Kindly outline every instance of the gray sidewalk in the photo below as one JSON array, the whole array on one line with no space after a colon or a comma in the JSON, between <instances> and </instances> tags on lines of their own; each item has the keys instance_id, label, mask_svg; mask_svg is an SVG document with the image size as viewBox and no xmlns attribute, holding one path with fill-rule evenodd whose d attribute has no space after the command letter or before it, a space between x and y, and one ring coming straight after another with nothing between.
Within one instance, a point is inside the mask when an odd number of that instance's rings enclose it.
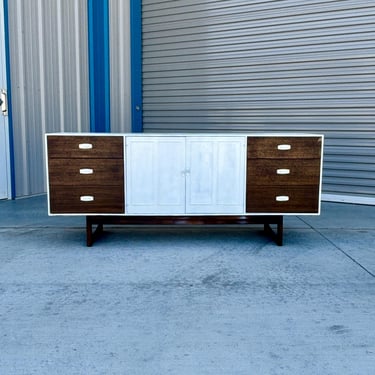
<instances>
[{"instance_id":1,"label":"gray sidewalk","mask_svg":"<svg viewBox=\"0 0 375 375\"><path fill-rule=\"evenodd\" d=\"M46 196L0 202L0 374L124 374L128 375L169 374L184 375L219 374L375 374L375 207L345 204L323 203L321 216L285 217L284 247L279 247L263 234L260 227L238 228L137 228L109 227L102 238L90 249L85 246L84 217L47 217Z\"/></svg>"}]
</instances>

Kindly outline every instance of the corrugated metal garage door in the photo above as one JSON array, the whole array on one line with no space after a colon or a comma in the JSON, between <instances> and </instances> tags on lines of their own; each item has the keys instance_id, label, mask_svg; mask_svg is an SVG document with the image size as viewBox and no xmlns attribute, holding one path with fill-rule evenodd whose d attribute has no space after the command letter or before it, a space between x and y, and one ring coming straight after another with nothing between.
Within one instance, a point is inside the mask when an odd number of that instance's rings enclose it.
<instances>
[{"instance_id":1,"label":"corrugated metal garage door","mask_svg":"<svg viewBox=\"0 0 375 375\"><path fill-rule=\"evenodd\" d=\"M326 199L371 203L375 202L375 1L327 1L315 0L247 1L179 0L175 1L143 0L143 107L145 131L299 131L324 133L326 137L323 188Z\"/></svg>"}]
</instances>

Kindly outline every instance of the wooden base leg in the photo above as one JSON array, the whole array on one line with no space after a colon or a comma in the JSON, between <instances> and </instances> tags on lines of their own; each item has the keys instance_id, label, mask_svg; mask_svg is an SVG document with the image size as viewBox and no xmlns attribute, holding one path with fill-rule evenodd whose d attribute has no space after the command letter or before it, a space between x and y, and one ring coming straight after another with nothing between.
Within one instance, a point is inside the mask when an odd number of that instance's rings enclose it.
<instances>
[{"instance_id":1,"label":"wooden base leg","mask_svg":"<svg viewBox=\"0 0 375 375\"><path fill-rule=\"evenodd\" d=\"M86 216L86 243L88 247L91 247L95 241L102 233L104 224L117 224L137 225L146 224L150 225L155 224L164 224L168 225L177 224L190 224L194 225L213 224L264 224L264 232L268 235L275 241L278 246L283 246L283 216L267 216L245 217L241 216L237 217L209 217L200 217L196 216L188 217L178 217L162 216L158 217L150 216L133 217L115 216ZM276 230L272 229L271 224L277 225ZM96 229L93 231L93 225L97 225Z\"/></svg>"},{"instance_id":2,"label":"wooden base leg","mask_svg":"<svg viewBox=\"0 0 375 375\"><path fill-rule=\"evenodd\" d=\"M277 228L276 232L272 229L269 223L265 223L264 225L264 229L265 233L271 237L275 241L278 246L282 246L283 244L283 216L280 216L277 221Z\"/></svg>"},{"instance_id":3,"label":"wooden base leg","mask_svg":"<svg viewBox=\"0 0 375 375\"><path fill-rule=\"evenodd\" d=\"M283 244L283 218L281 215L280 220L277 225L277 238L276 242L278 246L282 246Z\"/></svg>"},{"instance_id":4,"label":"wooden base leg","mask_svg":"<svg viewBox=\"0 0 375 375\"><path fill-rule=\"evenodd\" d=\"M95 240L103 231L103 223L98 223L96 228L94 232L93 229L93 224L94 224L92 219L89 215L86 218L86 243L87 247L91 247L93 244Z\"/></svg>"},{"instance_id":5,"label":"wooden base leg","mask_svg":"<svg viewBox=\"0 0 375 375\"><path fill-rule=\"evenodd\" d=\"M91 247L93 243L93 236L92 227L92 223L89 217L87 215L86 220L86 243L87 247Z\"/></svg>"}]
</instances>

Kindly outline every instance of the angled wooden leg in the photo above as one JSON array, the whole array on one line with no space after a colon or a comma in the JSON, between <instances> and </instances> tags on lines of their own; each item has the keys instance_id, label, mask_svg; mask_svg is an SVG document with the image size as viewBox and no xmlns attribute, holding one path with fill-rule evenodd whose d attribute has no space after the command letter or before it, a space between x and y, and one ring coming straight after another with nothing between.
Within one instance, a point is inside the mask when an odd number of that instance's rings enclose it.
<instances>
[{"instance_id":1,"label":"angled wooden leg","mask_svg":"<svg viewBox=\"0 0 375 375\"><path fill-rule=\"evenodd\" d=\"M98 223L98 224L93 234L93 243L103 232L103 223Z\"/></svg>"},{"instance_id":2,"label":"angled wooden leg","mask_svg":"<svg viewBox=\"0 0 375 375\"><path fill-rule=\"evenodd\" d=\"M91 247L93 243L92 223L92 222L89 216L86 216L86 243L87 247Z\"/></svg>"},{"instance_id":3,"label":"angled wooden leg","mask_svg":"<svg viewBox=\"0 0 375 375\"><path fill-rule=\"evenodd\" d=\"M283 244L283 216L280 216L280 218L277 224L277 235L276 242L278 246L282 246Z\"/></svg>"},{"instance_id":4,"label":"angled wooden leg","mask_svg":"<svg viewBox=\"0 0 375 375\"><path fill-rule=\"evenodd\" d=\"M269 223L265 223L264 226L264 231L266 235L270 237L275 241L275 239L276 235L274 231Z\"/></svg>"},{"instance_id":5,"label":"angled wooden leg","mask_svg":"<svg viewBox=\"0 0 375 375\"><path fill-rule=\"evenodd\" d=\"M93 244L96 238L100 236L103 231L103 223L97 223L91 216L86 216L86 243L87 247L91 247ZM96 222L97 226L93 232L93 226Z\"/></svg>"},{"instance_id":6,"label":"angled wooden leg","mask_svg":"<svg viewBox=\"0 0 375 375\"><path fill-rule=\"evenodd\" d=\"M269 223L265 223L264 225L264 229L265 233L271 237L276 243L278 246L282 246L283 244L283 216L281 216L277 218L277 228L276 232L272 229Z\"/></svg>"}]
</instances>

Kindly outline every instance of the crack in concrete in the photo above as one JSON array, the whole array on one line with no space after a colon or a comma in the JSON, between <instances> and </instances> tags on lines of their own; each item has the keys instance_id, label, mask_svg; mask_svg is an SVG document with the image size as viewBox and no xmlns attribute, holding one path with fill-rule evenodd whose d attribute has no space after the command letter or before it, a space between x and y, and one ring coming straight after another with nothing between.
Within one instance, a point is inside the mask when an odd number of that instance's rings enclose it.
<instances>
[{"instance_id":1,"label":"crack in concrete","mask_svg":"<svg viewBox=\"0 0 375 375\"><path fill-rule=\"evenodd\" d=\"M320 231L298 216L299 220L300 220L327 241L338 250L348 258L354 263L364 270L367 273L374 278L375 278L375 274L373 273L355 259L344 250L336 244Z\"/></svg>"}]
</instances>

